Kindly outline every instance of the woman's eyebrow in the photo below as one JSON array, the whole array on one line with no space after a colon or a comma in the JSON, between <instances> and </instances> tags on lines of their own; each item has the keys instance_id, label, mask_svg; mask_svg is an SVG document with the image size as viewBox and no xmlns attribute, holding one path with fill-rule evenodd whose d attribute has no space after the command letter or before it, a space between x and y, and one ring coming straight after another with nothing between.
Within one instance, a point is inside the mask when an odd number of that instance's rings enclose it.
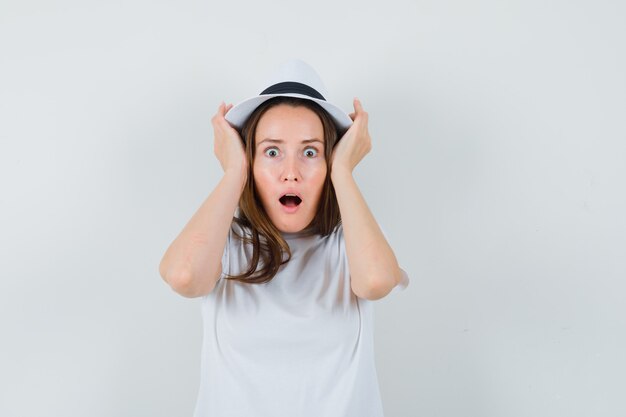
<instances>
[{"instance_id":1,"label":"woman's eyebrow","mask_svg":"<svg viewBox=\"0 0 626 417\"><path fill-rule=\"evenodd\" d=\"M258 143L260 144L259 145L263 143L263 142L280 143L284 143L284 140L280 139L275 139L267 138ZM312 138L314 139L310 139L302 140L301 143L307 143L318 142L322 144L324 142L316 138Z\"/></svg>"}]
</instances>

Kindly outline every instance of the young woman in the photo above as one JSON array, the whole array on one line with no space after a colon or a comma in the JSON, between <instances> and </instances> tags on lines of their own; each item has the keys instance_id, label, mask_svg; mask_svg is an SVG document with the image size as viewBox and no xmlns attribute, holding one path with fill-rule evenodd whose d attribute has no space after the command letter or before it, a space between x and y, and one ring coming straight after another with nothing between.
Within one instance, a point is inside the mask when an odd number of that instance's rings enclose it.
<instances>
[{"instance_id":1,"label":"young woman","mask_svg":"<svg viewBox=\"0 0 626 417\"><path fill-rule=\"evenodd\" d=\"M215 138L214 151L225 173L221 181L167 250L160 265L161 276L176 292L187 297L201 297L204 328L200 387L194 417L252 416L383 417L374 359L372 301L386 296L393 288L405 289L409 281L360 193L351 172L371 148L366 112L356 98L353 113L341 116L320 92L324 87L312 69L300 61L288 65L262 94L235 107L222 103L212 120Z\"/></svg>"}]
</instances>

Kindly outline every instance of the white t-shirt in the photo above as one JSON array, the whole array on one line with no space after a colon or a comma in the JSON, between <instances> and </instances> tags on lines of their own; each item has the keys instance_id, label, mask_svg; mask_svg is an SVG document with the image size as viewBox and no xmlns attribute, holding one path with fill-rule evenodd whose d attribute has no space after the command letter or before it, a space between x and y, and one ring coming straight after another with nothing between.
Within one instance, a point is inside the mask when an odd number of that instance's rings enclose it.
<instances>
[{"instance_id":1,"label":"white t-shirt","mask_svg":"<svg viewBox=\"0 0 626 417\"><path fill-rule=\"evenodd\" d=\"M200 385L193 417L384 417L374 359L372 301L358 297L351 291L348 265L342 225L332 234L323 238L319 236L304 237L299 233L282 233L292 251L291 260L282 266L270 282L262 284L248 284L220 278L212 292L202 298L203 336ZM232 222L222 260L223 274L244 272L252 255L252 247L233 236L233 230L243 234L239 224ZM404 270L404 281L392 290L404 290L410 282Z\"/></svg>"}]
</instances>

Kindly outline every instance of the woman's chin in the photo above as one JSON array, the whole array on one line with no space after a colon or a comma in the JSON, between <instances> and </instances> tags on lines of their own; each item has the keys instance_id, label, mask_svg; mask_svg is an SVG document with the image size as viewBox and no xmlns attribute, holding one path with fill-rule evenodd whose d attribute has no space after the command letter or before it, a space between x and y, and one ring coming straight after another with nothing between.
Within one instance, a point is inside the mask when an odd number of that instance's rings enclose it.
<instances>
[{"instance_id":1,"label":"woman's chin","mask_svg":"<svg viewBox=\"0 0 626 417\"><path fill-rule=\"evenodd\" d=\"M313 219L303 216L304 212L300 214L290 214L280 213L271 219L274 224L278 230L284 233L296 233L301 231L307 227Z\"/></svg>"}]
</instances>

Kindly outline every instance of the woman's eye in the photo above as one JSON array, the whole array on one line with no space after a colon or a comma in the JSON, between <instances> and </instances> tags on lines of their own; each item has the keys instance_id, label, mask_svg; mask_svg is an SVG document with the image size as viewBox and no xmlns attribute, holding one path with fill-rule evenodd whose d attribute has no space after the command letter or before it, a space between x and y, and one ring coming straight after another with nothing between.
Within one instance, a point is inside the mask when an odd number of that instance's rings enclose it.
<instances>
[{"instance_id":1,"label":"woman's eye","mask_svg":"<svg viewBox=\"0 0 626 417\"><path fill-rule=\"evenodd\" d=\"M278 152L276 148L269 148L265 150L265 155L270 157L274 157L278 155ZM318 152L315 148L307 148L305 151L305 155L312 158L313 157L317 156Z\"/></svg>"}]
</instances>

